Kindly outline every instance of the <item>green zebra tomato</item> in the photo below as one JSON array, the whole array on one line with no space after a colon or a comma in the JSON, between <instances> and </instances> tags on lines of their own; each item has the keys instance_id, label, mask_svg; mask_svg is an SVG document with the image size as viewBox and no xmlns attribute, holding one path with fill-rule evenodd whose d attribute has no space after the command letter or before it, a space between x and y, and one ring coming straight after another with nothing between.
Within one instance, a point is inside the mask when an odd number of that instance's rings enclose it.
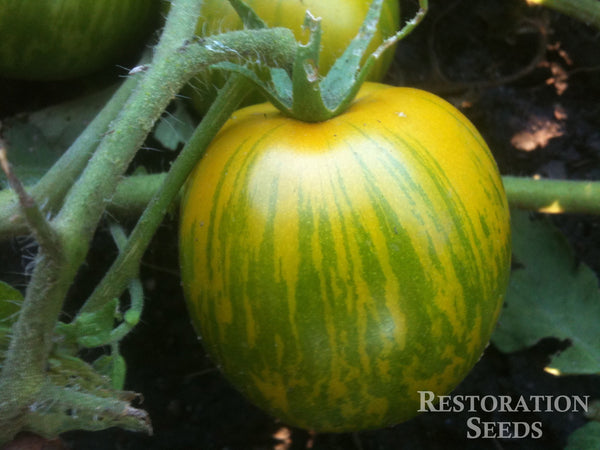
<instances>
[{"instance_id":1,"label":"green zebra tomato","mask_svg":"<svg viewBox=\"0 0 600 450\"><path fill-rule=\"evenodd\" d=\"M159 0L0 0L0 28L2 35L0 42L0 76L34 80L55 80L72 78L90 73L117 62L133 50L139 49L158 18L160 10Z\"/></svg>"},{"instance_id":2,"label":"green zebra tomato","mask_svg":"<svg viewBox=\"0 0 600 450\"><path fill-rule=\"evenodd\" d=\"M431 391L439 395L449 393L475 365L486 346L499 315L508 282L511 257L509 211L503 185L493 157L478 131L458 110L440 98L420 90L367 83L346 113L321 123L303 123L283 115L266 103L238 110L215 139L189 178L181 208L180 243L182 281L191 317L207 351L228 379L255 404L290 424L319 431L336 432L378 428L398 423L417 415L420 391Z\"/></svg>"},{"instance_id":3,"label":"green zebra tomato","mask_svg":"<svg viewBox=\"0 0 600 450\"><path fill-rule=\"evenodd\" d=\"M373 0L247 0L246 3L271 27L285 27L291 29L298 41L307 43L309 32L302 27L307 9L316 17L320 17L322 30L319 70L321 74L326 74L357 33ZM199 36L206 36L242 28L242 22L228 1L216 0L205 0L202 6L196 32ZM398 0L384 0L378 29L366 53L371 54L386 38L391 36L399 30L400 13ZM194 107L200 112L205 112L216 94L216 89L225 82L221 76L214 74L200 74L192 83L194 87L190 94ZM382 80L390 65L394 55L393 49L388 49L375 63L368 79L376 81ZM255 103L262 100L260 96L256 96L251 99Z\"/></svg>"}]
</instances>

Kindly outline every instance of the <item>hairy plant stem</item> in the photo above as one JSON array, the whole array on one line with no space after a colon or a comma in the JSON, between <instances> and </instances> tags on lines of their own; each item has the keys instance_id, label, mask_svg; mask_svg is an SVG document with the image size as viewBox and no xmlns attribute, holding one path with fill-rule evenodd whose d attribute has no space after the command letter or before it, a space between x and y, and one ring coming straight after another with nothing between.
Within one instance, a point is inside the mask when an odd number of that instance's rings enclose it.
<instances>
[{"instance_id":1,"label":"hairy plant stem","mask_svg":"<svg viewBox=\"0 0 600 450\"><path fill-rule=\"evenodd\" d=\"M589 214L600 215L600 181L587 181L536 179L526 177L502 176L510 207L547 213L580 214ZM117 188L113 201L108 207L111 214L118 218L129 218L139 216L150 200L156 193L164 181L166 174L135 175L123 179ZM178 205L172 204L173 209Z\"/></svg>"},{"instance_id":2,"label":"hairy plant stem","mask_svg":"<svg viewBox=\"0 0 600 450\"><path fill-rule=\"evenodd\" d=\"M10 186L17 196L22 213L29 228L33 234L40 247L51 253L58 251L55 233L54 230L46 219L33 198L26 191L18 178L14 175L11 165L6 158L6 152L3 141L0 138L0 164L7 177Z\"/></svg>"},{"instance_id":3,"label":"hairy plant stem","mask_svg":"<svg viewBox=\"0 0 600 450\"><path fill-rule=\"evenodd\" d=\"M60 206L64 197L86 166L90 158L108 127L117 115L131 94L139 79L133 76L123 83L103 108L69 148L35 185L27 190L38 205L42 205L45 212L52 214L56 212ZM7 189L0 191L0 239L5 239L19 235L27 234L29 231L25 222L20 215L19 202L13 191Z\"/></svg>"},{"instance_id":4,"label":"hairy plant stem","mask_svg":"<svg viewBox=\"0 0 600 450\"><path fill-rule=\"evenodd\" d=\"M32 430L32 407L37 398L44 397L45 375L47 361L52 345L52 335L64 300L77 271L84 259L96 226L105 208L106 200L111 197L118 180L122 175L153 124L176 91L177 83L181 86L185 80L178 81L177 77L184 78L178 70L173 78L163 66L170 59L166 56L145 74L114 124L111 131L102 141L76 183L69 192L59 214L51 224L57 237L59 245L51 252L40 246L34 271L28 285L19 317L13 328L13 334L0 375L0 443L6 442L22 429ZM184 16L183 11L188 4L199 8L203 0L179 0L174 3L172 13L168 21L179 20L181 25L193 37L197 16ZM160 77L161 67L165 73Z\"/></svg>"},{"instance_id":5,"label":"hairy plant stem","mask_svg":"<svg viewBox=\"0 0 600 450\"><path fill-rule=\"evenodd\" d=\"M135 76L140 81L89 160L75 183L68 192L57 215L50 223L57 237L58 247L52 251L40 248L19 318L13 329L13 336L0 373L0 443L10 440L21 428L51 434L49 430L35 430L33 422L28 420L35 400L44 394L46 364L53 344L52 337L63 302L78 270L85 258L94 232L121 178L155 122L173 97L193 75L208 65L221 61L243 59L244 55L264 54L282 61L290 60L295 52L296 42L288 29L277 29L228 33L203 40L193 39L198 13L202 0L177 0L173 2L165 30L157 47L152 64L137 71ZM81 423L73 425L82 428Z\"/></svg>"},{"instance_id":6,"label":"hairy plant stem","mask_svg":"<svg viewBox=\"0 0 600 450\"><path fill-rule=\"evenodd\" d=\"M152 237L189 174L214 136L242 100L251 87L250 83L239 75L233 75L229 79L175 162L156 193L149 202L148 206L144 211L119 255L103 279L97 286L92 294L80 310L80 313L89 312L102 306L104 302L121 295L131 279L135 277L142 257Z\"/></svg>"}]
</instances>

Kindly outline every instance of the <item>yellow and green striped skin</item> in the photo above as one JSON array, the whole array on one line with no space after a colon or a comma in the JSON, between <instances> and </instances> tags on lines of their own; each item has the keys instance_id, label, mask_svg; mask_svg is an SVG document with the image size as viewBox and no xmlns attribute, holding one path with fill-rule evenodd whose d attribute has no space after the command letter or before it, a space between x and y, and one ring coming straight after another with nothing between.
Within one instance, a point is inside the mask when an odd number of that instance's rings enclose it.
<instances>
[{"instance_id":1,"label":"yellow and green striped skin","mask_svg":"<svg viewBox=\"0 0 600 450\"><path fill-rule=\"evenodd\" d=\"M191 317L206 349L227 378L254 403L290 424L319 431L336 432L379 428L403 421L417 414L420 389L447 395L476 363L489 339L499 313L508 282L511 249L508 205L496 164L479 133L462 114L444 100L423 91L368 83L346 113L323 123L303 123L284 116L267 103L238 110L215 139L189 179L182 205L180 240L182 279Z\"/></svg>"},{"instance_id":2,"label":"yellow and green striped skin","mask_svg":"<svg viewBox=\"0 0 600 450\"><path fill-rule=\"evenodd\" d=\"M307 9L316 17L320 17L322 31L319 70L321 74L326 74L335 62L341 55L358 32L373 0L245 0L270 27L282 26L292 30L297 40L304 44L308 41L309 33L303 26ZM242 21L228 1L218 0L205 0L202 6L196 32L199 36L207 36L242 28ZM399 30L400 21L399 0L384 0L377 30L366 54L374 52L384 39L393 35ZM192 83L194 87L189 93L195 108L200 112L206 112L216 94L217 86L224 84L224 78L215 73L199 74ZM393 48L387 50L375 63L369 75L369 80L378 81L383 79L391 63L394 53ZM263 97L257 93L249 98L248 104L264 101Z\"/></svg>"}]
</instances>

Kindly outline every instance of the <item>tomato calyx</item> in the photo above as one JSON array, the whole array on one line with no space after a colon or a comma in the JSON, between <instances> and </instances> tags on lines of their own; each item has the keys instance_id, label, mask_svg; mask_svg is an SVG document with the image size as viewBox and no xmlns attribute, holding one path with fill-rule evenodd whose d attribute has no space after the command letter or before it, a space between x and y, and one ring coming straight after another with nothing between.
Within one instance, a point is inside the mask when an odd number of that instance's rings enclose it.
<instances>
[{"instance_id":1,"label":"tomato calyx","mask_svg":"<svg viewBox=\"0 0 600 450\"><path fill-rule=\"evenodd\" d=\"M376 61L387 49L406 36L419 24L424 17L428 8L428 0L419 0L419 9L414 18L406 22L405 26L394 35L387 39L361 64L369 44L375 35L382 10L383 0L374 0L358 33L324 77L319 72L319 57L321 33L320 20L307 11L304 27L309 30L309 38L306 44L298 43L295 59L291 73L282 68L270 67L265 81L249 68L230 62L215 64L216 68L239 73L251 80L273 105L286 115L305 122L318 122L327 120L344 112L355 97ZM246 5L240 0L229 0L248 28L260 28L267 25Z\"/></svg>"}]
</instances>

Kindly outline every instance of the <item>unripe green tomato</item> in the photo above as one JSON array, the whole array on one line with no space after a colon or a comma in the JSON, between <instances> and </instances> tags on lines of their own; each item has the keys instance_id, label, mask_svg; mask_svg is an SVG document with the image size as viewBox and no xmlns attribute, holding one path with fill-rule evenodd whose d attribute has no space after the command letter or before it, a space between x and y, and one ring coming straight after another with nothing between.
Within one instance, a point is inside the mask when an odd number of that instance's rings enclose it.
<instances>
[{"instance_id":1,"label":"unripe green tomato","mask_svg":"<svg viewBox=\"0 0 600 450\"><path fill-rule=\"evenodd\" d=\"M254 403L289 424L325 432L355 431L389 426L413 417L419 408L419 390L447 395L476 364L489 340L503 302L510 271L511 249L509 210L500 175L490 151L473 125L449 103L425 91L367 83L345 113L324 122L304 123L281 114L267 103L240 109L220 131L190 177L181 206L180 249L183 287L191 317L208 353L230 381Z\"/></svg>"},{"instance_id":2,"label":"unripe green tomato","mask_svg":"<svg viewBox=\"0 0 600 450\"><path fill-rule=\"evenodd\" d=\"M72 78L88 74L118 62L133 51L140 49L159 16L160 4L158 0L0 0L0 77L36 80L59 80Z\"/></svg>"},{"instance_id":3,"label":"unripe green tomato","mask_svg":"<svg viewBox=\"0 0 600 450\"><path fill-rule=\"evenodd\" d=\"M320 74L326 74L356 35L365 18L372 0L247 0L246 2L270 27L285 27L291 29L299 42L306 43L310 34L302 26L308 9L313 16L321 18L322 31L319 70ZM242 22L227 0L205 0L202 7L196 33L202 37L242 28ZM217 88L223 84L223 76L218 74L201 74L193 81L190 95L196 110L202 113L206 111L216 94ZM399 30L399 0L384 0L378 29L368 49L367 55L374 51L386 38L391 36ZM379 81L383 79L392 61L394 50L390 47L375 64L369 77L370 80ZM250 103L260 101L261 96L254 96Z\"/></svg>"}]
</instances>

